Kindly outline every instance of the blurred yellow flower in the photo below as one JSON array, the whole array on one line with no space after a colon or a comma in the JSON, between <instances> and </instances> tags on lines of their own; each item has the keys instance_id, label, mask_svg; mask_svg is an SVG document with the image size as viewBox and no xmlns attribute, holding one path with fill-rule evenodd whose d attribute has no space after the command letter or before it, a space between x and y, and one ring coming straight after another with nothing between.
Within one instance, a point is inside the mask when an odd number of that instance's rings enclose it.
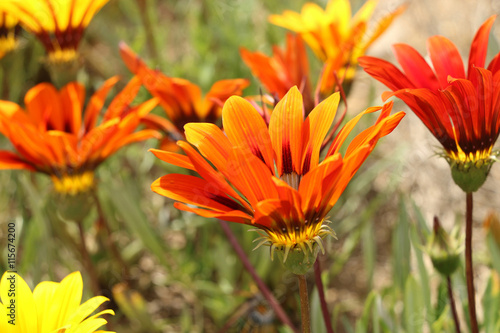
<instances>
[{"instance_id":1,"label":"blurred yellow flower","mask_svg":"<svg viewBox=\"0 0 500 333\"><path fill-rule=\"evenodd\" d=\"M84 31L93 17L109 0L4 0L0 2L0 11L4 11L17 18L22 24L25 29L36 35L38 39L42 42L48 54L49 62L54 63L73 61L76 58L78 46Z\"/></svg>"},{"instance_id":2,"label":"blurred yellow flower","mask_svg":"<svg viewBox=\"0 0 500 333\"><path fill-rule=\"evenodd\" d=\"M325 10L313 3L306 3L302 8L301 13L294 12L289 10L284 11L282 15L271 15L269 19L271 23L285 28L300 34L304 40L311 48L319 59L323 61L326 66L322 82L322 94L334 89L336 82L332 78L332 73L337 71L337 76L347 82L351 81L355 72L358 57L362 56L370 45L389 27L395 17L402 13L404 5L379 20L372 33L367 33L368 22L372 15L378 0L368 0L352 18L351 7L349 0L330 0Z\"/></svg>"},{"instance_id":3,"label":"blurred yellow flower","mask_svg":"<svg viewBox=\"0 0 500 333\"><path fill-rule=\"evenodd\" d=\"M71 273L59 283L48 281L39 283L32 292L27 284L17 273L5 272L0 282L0 291L2 302L0 306L0 331L4 333L49 333L53 332L78 333L105 332L95 330L108 322L99 316L106 314L114 315L114 311L109 309L101 311L94 315L90 316L101 304L110 299L102 296L96 296L81 304L83 284L80 272Z\"/></svg>"}]
</instances>

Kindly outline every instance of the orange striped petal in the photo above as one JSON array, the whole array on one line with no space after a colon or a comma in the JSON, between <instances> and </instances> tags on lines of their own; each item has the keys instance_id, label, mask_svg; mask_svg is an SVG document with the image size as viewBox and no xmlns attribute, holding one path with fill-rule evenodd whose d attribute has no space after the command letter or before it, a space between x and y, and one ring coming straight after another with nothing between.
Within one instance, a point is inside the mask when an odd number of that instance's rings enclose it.
<instances>
[{"instance_id":1,"label":"orange striped petal","mask_svg":"<svg viewBox=\"0 0 500 333\"><path fill-rule=\"evenodd\" d=\"M294 172L301 175L302 149L302 128L304 120L303 99L298 89L295 85L289 91L280 101L275 107L270 119L269 130L273 148L276 154L276 163L279 177L283 174L288 174Z\"/></svg>"},{"instance_id":2,"label":"orange striped petal","mask_svg":"<svg viewBox=\"0 0 500 333\"><path fill-rule=\"evenodd\" d=\"M140 79L135 75L127 84L121 92L117 94L109 105L105 113L103 118L103 122L115 117L121 117L125 112L129 110L130 105L133 101L139 90L142 84Z\"/></svg>"},{"instance_id":3,"label":"orange striped petal","mask_svg":"<svg viewBox=\"0 0 500 333\"><path fill-rule=\"evenodd\" d=\"M324 216L332 206L328 206L332 192L332 189L336 188L336 183L340 176L340 171L343 165L343 161L339 153L334 155L327 157L323 162L302 177L298 191L302 199L302 210L308 214L315 212L319 216Z\"/></svg>"},{"instance_id":4,"label":"orange striped petal","mask_svg":"<svg viewBox=\"0 0 500 333\"><path fill-rule=\"evenodd\" d=\"M439 82L443 89L448 86L448 76L451 76L455 78L466 78L463 61L459 52L454 44L448 39L442 36L432 36L427 41L427 46L429 54Z\"/></svg>"},{"instance_id":5,"label":"orange striped petal","mask_svg":"<svg viewBox=\"0 0 500 333\"><path fill-rule=\"evenodd\" d=\"M376 112L382 108L380 107L370 107L349 121L341 130L332 143L328 151L327 156L330 156L334 154L339 152L340 148L350 133L362 116L368 113Z\"/></svg>"},{"instance_id":6,"label":"orange striped petal","mask_svg":"<svg viewBox=\"0 0 500 333\"><path fill-rule=\"evenodd\" d=\"M54 86L48 83L41 83L30 89L25 96L25 103L28 114L34 119L38 120L42 127L45 123L49 128L49 125L52 129L65 130L65 116L60 101L58 92Z\"/></svg>"},{"instance_id":7,"label":"orange striped petal","mask_svg":"<svg viewBox=\"0 0 500 333\"><path fill-rule=\"evenodd\" d=\"M0 169L25 169L31 171L35 171L35 169L31 164L27 162L17 155L11 152L7 151L0 151Z\"/></svg>"},{"instance_id":8,"label":"orange striped petal","mask_svg":"<svg viewBox=\"0 0 500 333\"><path fill-rule=\"evenodd\" d=\"M301 174L305 174L311 169L318 165L321 146L325 137L328 132L335 117L340 98L339 93L335 93L315 107L311 113L307 117L303 126L303 133L302 138L306 145L304 149L301 164L302 165Z\"/></svg>"},{"instance_id":9,"label":"orange striped petal","mask_svg":"<svg viewBox=\"0 0 500 333\"><path fill-rule=\"evenodd\" d=\"M228 211L218 211L199 208L194 208L186 205L179 202L174 203L174 207L178 209L191 212L204 217L211 218L216 218L227 221L245 224L250 224L253 217L248 214L238 210Z\"/></svg>"},{"instance_id":10,"label":"orange striped petal","mask_svg":"<svg viewBox=\"0 0 500 333\"><path fill-rule=\"evenodd\" d=\"M174 200L187 204L195 205L199 207L207 208L221 212L227 212L235 210L244 210L244 208L227 195L221 189L211 182L201 178L189 175L177 174L169 174L155 180L150 187L154 192Z\"/></svg>"},{"instance_id":11,"label":"orange striped petal","mask_svg":"<svg viewBox=\"0 0 500 333\"><path fill-rule=\"evenodd\" d=\"M196 170L201 177L211 184L214 190L222 192L239 201L243 205L248 208L250 208L246 203L242 197L230 186L224 177L220 173L213 169L213 167L187 142L179 141L178 144L184 151L191 161Z\"/></svg>"},{"instance_id":12,"label":"orange striped petal","mask_svg":"<svg viewBox=\"0 0 500 333\"><path fill-rule=\"evenodd\" d=\"M471 77L472 67L485 67L485 61L487 53L488 43L489 36L491 28L496 18L496 15L493 15L485 21L481 26L477 32L475 36L471 45L469 57L468 68L467 74L469 79Z\"/></svg>"},{"instance_id":13,"label":"orange striped petal","mask_svg":"<svg viewBox=\"0 0 500 333\"><path fill-rule=\"evenodd\" d=\"M224 130L232 145L248 151L258 157L267 165L270 170L274 170L273 152L268 129L266 123L253 106L249 102L242 98L237 96L232 96L225 103L223 109L223 124Z\"/></svg>"},{"instance_id":14,"label":"orange striped petal","mask_svg":"<svg viewBox=\"0 0 500 333\"><path fill-rule=\"evenodd\" d=\"M214 124L208 123L189 123L184 126L187 141L194 145L204 157L208 159L215 167L217 169L221 171L227 169L227 162L229 155L229 151L231 144L228 139L221 130L221 129Z\"/></svg>"},{"instance_id":15,"label":"orange striped petal","mask_svg":"<svg viewBox=\"0 0 500 333\"><path fill-rule=\"evenodd\" d=\"M163 161L176 166L187 169L195 171L195 169L189 158L187 156L168 151L157 149L149 149L149 151L153 153L156 157Z\"/></svg>"},{"instance_id":16,"label":"orange striped petal","mask_svg":"<svg viewBox=\"0 0 500 333\"><path fill-rule=\"evenodd\" d=\"M84 101L85 99L85 88L80 84L76 82L71 82L62 88L59 94L62 108L64 113L65 119L65 124L68 128L67 127L66 131L78 135L81 129L82 119L81 119Z\"/></svg>"},{"instance_id":17,"label":"orange striped petal","mask_svg":"<svg viewBox=\"0 0 500 333\"><path fill-rule=\"evenodd\" d=\"M85 132L87 132L91 129L95 127L98 117L99 113L102 109L104 105L107 96L110 91L119 80L119 76L114 76L103 83L97 92L93 94L89 101L84 113L84 122Z\"/></svg>"},{"instance_id":18,"label":"orange striped petal","mask_svg":"<svg viewBox=\"0 0 500 333\"><path fill-rule=\"evenodd\" d=\"M226 169L222 171L225 176L250 203L253 207L258 201L271 198L278 198L278 193L272 178L271 170L258 158L254 155L248 152L240 150L239 148L233 148L230 153Z\"/></svg>"}]
</instances>

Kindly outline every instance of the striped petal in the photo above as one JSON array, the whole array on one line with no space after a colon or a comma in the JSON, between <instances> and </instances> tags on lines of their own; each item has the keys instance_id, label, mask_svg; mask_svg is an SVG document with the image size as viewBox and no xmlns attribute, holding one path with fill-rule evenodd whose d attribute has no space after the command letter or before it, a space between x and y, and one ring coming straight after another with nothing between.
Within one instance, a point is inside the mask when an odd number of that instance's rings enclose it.
<instances>
[{"instance_id":1,"label":"striped petal","mask_svg":"<svg viewBox=\"0 0 500 333\"><path fill-rule=\"evenodd\" d=\"M221 171L227 169L227 162L229 155L229 151L231 144L228 139L220 129L220 128L213 124L209 123L189 123L184 126L187 141L194 145L204 157L208 159L215 167L217 169Z\"/></svg>"},{"instance_id":2,"label":"striped petal","mask_svg":"<svg viewBox=\"0 0 500 333\"><path fill-rule=\"evenodd\" d=\"M259 158L267 165L270 170L274 170L273 150L272 149L271 139L265 122L254 107L246 100L237 96L232 96L225 103L223 109L223 124L224 130L232 145L237 146L243 150L247 150Z\"/></svg>"},{"instance_id":3,"label":"striped petal","mask_svg":"<svg viewBox=\"0 0 500 333\"><path fill-rule=\"evenodd\" d=\"M244 208L226 194L223 190L207 180L194 176L178 174L168 174L154 181L150 188L155 192L179 202L209 209L219 212L227 212L235 210L239 210L244 211Z\"/></svg>"},{"instance_id":4,"label":"striped petal","mask_svg":"<svg viewBox=\"0 0 500 333\"><path fill-rule=\"evenodd\" d=\"M292 173L301 174L302 164L302 128L304 120L303 100L302 96L295 85L289 91L280 101L275 107L270 119L269 130L273 148L276 154L276 164L279 176Z\"/></svg>"},{"instance_id":5,"label":"striped petal","mask_svg":"<svg viewBox=\"0 0 500 333\"><path fill-rule=\"evenodd\" d=\"M306 145L303 151L301 165L302 165L301 174L306 174L311 169L318 165L319 161L320 150L324 139L330 128L335 117L340 98L339 93L335 93L315 107L306 119L303 128L302 138Z\"/></svg>"}]
</instances>

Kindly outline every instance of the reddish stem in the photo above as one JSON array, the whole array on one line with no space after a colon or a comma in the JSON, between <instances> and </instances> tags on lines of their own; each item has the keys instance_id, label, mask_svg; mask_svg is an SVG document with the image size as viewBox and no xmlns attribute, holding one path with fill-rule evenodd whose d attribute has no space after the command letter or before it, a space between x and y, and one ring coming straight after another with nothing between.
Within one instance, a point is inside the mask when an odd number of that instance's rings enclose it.
<instances>
[{"instance_id":1,"label":"reddish stem","mask_svg":"<svg viewBox=\"0 0 500 333\"><path fill-rule=\"evenodd\" d=\"M218 220L221 226L230 243L233 247L238 256L242 262L245 268L250 274L257 285L259 289L262 294L266 299L280 320L286 325L291 328L294 333L300 333L293 325L291 321L269 289L258 275L255 269L249 260L247 256L240 245L226 221Z\"/></svg>"}]
</instances>

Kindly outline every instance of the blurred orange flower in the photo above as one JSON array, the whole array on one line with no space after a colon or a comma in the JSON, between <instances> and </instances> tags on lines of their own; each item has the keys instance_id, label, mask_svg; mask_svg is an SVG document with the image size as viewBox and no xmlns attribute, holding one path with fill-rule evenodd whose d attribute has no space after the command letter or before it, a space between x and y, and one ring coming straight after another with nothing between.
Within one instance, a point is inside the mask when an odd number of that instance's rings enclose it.
<instances>
[{"instance_id":1,"label":"blurred orange flower","mask_svg":"<svg viewBox=\"0 0 500 333\"><path fill-rule=\"evenodd\" d=\"M282 15L273 15L269 17L270 22L300 34L319 59L325 63L321 89L323 96L331 93L337 84L333 75L335 71L340 81L346 83L348 87L354 76L358 58L365 53L367 49L390 25L395 17L402 13L405 7L401 6L381 19L375 27L371 34L367 34L368 22L372 15L378 1L374 0L368 0L352 18L350 0L330 0L324 10L315 3L306 3L302 8L301 13L294 12L289 10L284 11Z\"/></svg>"},{"instance_id":2,"label":"blurred orange flower","mask_svg":"<svg viewBox=\"0 0 500 333\"><path fill-rule=\"evenodd\" d=\"M314 101L309 78L309 66L306 52L302 38L298 35L294 35L290 33L287 36L286 48L282 50L277 46L273 46L273 56L270 57L260 52L251 52L244 48L240 48L240 53L243 60L272 96L277 100L282 99L292 86L298 86L304 98L304 106L307 113L313 109L314 105Z\"/></svg>"},{"instance_id":3,"label":"blurred orange flower","mask_svg":"<svg viewBox=\"0 0 500 333\"><path fill-rule=\"evenodd\" d=\"M393 104L368 109L347 123L335 138L324 160L320 162L321 145L331 126L339 103L339 94L335 93L317 106L304 121L302 96L297 87L293 87L277 104L271 116L269 127L251 104L246 100L237 96L229 97L223 108L223 122L224 132L215 125L206 123L190 123L185 126L187 142L179 140L178 144L187 155L183 155L157 150L151 152L164 161L196 172L198 176L178 174L168 174L156 180L152 185L153 191L177 201L175 207L201 215L255 226L262 231L260 245L270 245L272 257L275 250L284 251L284 262L292 250L307 255L323 247L321 238L334 232L327 226L326 216L344 190L350 180L373 149L379 138L390 133L404 116L402 112L389 116ZM343 157L338 151L354 126L363 115L381 109L381 115L375 124L354 138Z\"/></svg>"},{"instance_id":4,"label":"blurred orange flower","mask_svg":"<svg viewBox=\"0 0 500 333\"><path fill-rule=\"evenodd\" d=\"M41 172L50 175L58 192L74 195L86 191L94 185L94 171L97 166L123 146L153 137L159 137L155 130L142 130L134 133L142 118L157 105L157 99L152 99L134 107L130 106L141 85L136 77L115 97L106 110L99 125L97 123L107 95L119 78L113 77L105 82L102 86L90 99L82 117L83 106L85 99L85 91L83 86L76 82L71 82L59 91L51 84L41 83L29 90L25 96L26 111L15 103L8 101L0 101L0 130L10 141L17 152L0 151L0 169L24 169Z\"/></svg>"},{"instance_id":5,"label":"blurred orange flower","mask_svg":"<svg viewBox=\"0 0 500 333\"><path fill-rule=\"evenodd\" d=\"M48 54L49 63L58 63L71 61L75 59L77 55L77 49L85 29L88 25L93 17L109 0L4 0L0 2L0 11L4 11L17 18L22 24L24 28L37 36L44 46Z\"/></svg>"},{"instance_id":6,"label":"blurred orange flower","mask_svg":"<svg viewBox=\"0 0 500 333\"><path fill-rule=\"evenodd\" d=\"M18 43L16 36L16 33L20 28L18 24L18 20L9 14L5 12L0 11L0 59L4 57L8 53L12 51L17 47Z\"/></svg>"},{"instance_id":7,"label":"blurred orange flower","mask_svg":"<svg viewBox=\"0 0 500 333\"><path fill-rule=\"evenodd\" d=\"M199 87L185 79L168 77L160 72L149 68L125 43L120 43L120 52L123 60L131 72L138 76L148 91L154 96L158 98L160 104L166 112L168 119L152 114L145 117L143 121L149 126L163 131L167 135L162 139L161 148L168 150L177 150L176 141L184 138L183 126L190 122L206 122L215 123L220 121L222 106L226 99L233 95L241 95L243 89L249 85L249 81L245 79L238 79L222 80L215 82L208 93L203 97Z\"/></svg>"},{"instance_id":8,"label":"blurred orange flower","mask_svg":"<svg viewBox=\"0 0 500 333\"><path fill-rule=\"evenodd\" d=\"M444 147L445 155L451 166L453 178L461 188L468 192L476 191L484 182L497 153L492 151L500 132L500 54L496 55L487 68L484 68L488 44L489 33L496 16L492 16L484 22L476 34L471 46L467 72L466 74L460 53L452 42L443 36L435 36L428 39L427 48L434 70L430 67L422 56L410 46L405 44L397 44L392 47L403 72L387 61L367 56L360 58L360 64L368 74L383 83L393 91L384 93L383 97L384 101L393 95L399 97L409 106Z\"/></svg>"}]
</instances>

